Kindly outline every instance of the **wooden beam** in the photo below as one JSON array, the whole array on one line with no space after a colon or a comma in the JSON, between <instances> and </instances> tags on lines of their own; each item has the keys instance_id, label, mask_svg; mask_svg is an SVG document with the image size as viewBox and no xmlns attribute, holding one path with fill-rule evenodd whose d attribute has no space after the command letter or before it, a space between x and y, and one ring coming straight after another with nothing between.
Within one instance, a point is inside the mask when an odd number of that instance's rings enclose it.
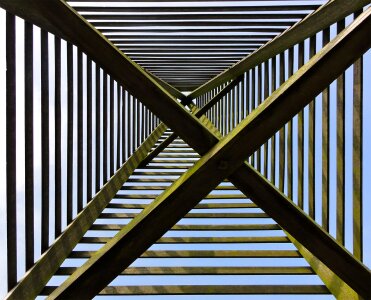
<instances>
[{"instance_id":1,"label":"wooden beam","mask_svg":"<svg viewBox=\"0 0 371 300\"><path fill-rule=\"evenodd\" d=\"M102 12L125 13L130 13L134 12L147 13L182 12L248 12L267 11L271 12L276 11L299 11L303 10L308 11L317 9L321 5L265 5L259 6L255 5L249 6L204 6L182 7L178 6L174 7L139 7L132 7L102 6L88 6L76 6L75 9L80 12Z\"/></svg>"},{"instance_id":2,"label":"wooden beam","mask_svg":"<svg viewBox=\"0 0 371 300\"><path fill-rule=\"evenodd\" d=\"M348 285L342 280L324 264L294 238L286 232L286 234L290 240L295 246L303 257L303 258L307 260L310 265L317 275L319 276L334 297L339 300L362 300L362 298Z\"/></svg>"},{"instance_id":3,"label":"wooden beam","mask_svg":"<svg viewBox=\"0 0 371 300\"><path fill-rule=\"evenodd\" d=\"M305 17L308 13L284 13L286 14L278 13L262 13L258 14L254 13L247 13L249 14L241 13L236 14L230 13L226 14L220 13L216 14L210 13L204 13L192 14L186 13L178 14L180 13L172 14L171 13L165 14L148 14L144 13L138 14L101 14L87 13L83 12L85 13L80 13L85 19L89 20L93 20L92 23L98 20L111 21L119 21L119 22L123 20L128 21L150 21L159 20L169 22L180 20L190 20L194 21L205 20L255 20L286 20L301 19Z\"/></svg>"},{"instance_id":4,"label":"wooden beam","mask_svg":"<svg viewBox=\"0 0 371 300\"><path fill-rule=\"evenodd\" d=\"M209 140L214 145L190 170L185 173L126 226L121 230L57 289L50 295L50 299L66 299L71 297L90 298L98 293L173 226L216 186L227 177L237 187L243 192L247 192L257 204L264 210L281 226L314 254L343 280L365 299L370 295L370 271L344 248L340 245L319 226L265 179L243 161L259 148L275 132L292 118L341 73L371 47L369 38L371 24L371 7L358 18L345 30L326 46L243 121L227 136L221 140L209 130ZM204 147L195 147L197 152L202 153ZM198 140L197 144L207 144L202 140ZM185 125L183 131L188 130Z\"/></svg>"},{"instance_id":5,"label":"wooden beam","mask_svg":"<svg viewBox=\"0 0 371 300\"><path fill-rule=\"evenodd\" d=\"M186 21L170 20L168 21L154 21L150 22L136 21L129 21L125 22L121 21L114 22L110 21L91 21L90 23L98 28L103 27L137 27L143 28L155 26L188 26L193 27L197 26L201 27L218 26L260 26L264 27L279 26L285 26L289 27L296 23L296 21L240 21L214 21L210 20L202 21L204 20L194 21Z\"/></svg>"},{"instance_id":6,"label":"wooden beam","mask_svg":"<svg viewBox=\"0 0 371 300\"><path fill-rule=\"evenodd\" d=\"M229 80L232 80L241 75L248 70L258 65L289 48L310 37L340 20L344 18L352 13L361 9L369 3L369 0L356 0L352 1L344 0L330 0L316 11L277 37L257 51L242 60L231 68L222 73L198 88L189 95L193 99L203 94Z\"/></svg>"}]
</instances>

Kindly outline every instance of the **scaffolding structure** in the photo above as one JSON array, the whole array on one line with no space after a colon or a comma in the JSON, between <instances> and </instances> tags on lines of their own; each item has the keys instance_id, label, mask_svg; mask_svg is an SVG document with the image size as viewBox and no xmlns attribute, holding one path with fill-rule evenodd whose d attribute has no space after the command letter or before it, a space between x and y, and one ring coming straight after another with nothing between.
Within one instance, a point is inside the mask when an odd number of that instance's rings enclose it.
<instances>
[{"instance_id":1,"label":"scaffolding structure","mask_svg":"<svg viewBox=\"0 0 371 300\"><path fill-rule=\"evenodd\" d=\"M0 0L0 7L6 10L6 69L7 251L8 299L34 299L40 295L51 299L83 299L111 295L306 295L332 294L338 299L371 299L371 272L363 262L363 104L364 76L363 57L371 45L371 9L369 0L296 1L231 1L174 1L126 1ZM24 97L25 211L23 220L17 219L17 158L16 109L20 97ZM41 142L41 172L40 195L35 197L35 124L40 124ZM24 42L24 96L18 93L16 42L20 35ZM150 275L161 277L161 284L125 284L125 278L143 278ZM20 254L17 230L24 223L24 258ZM189 284L176 284L167 277L190 275ZM35 226L35 206L39 202L41 212L39 228ZM37 96L40 100L41 113L38 120L34 113ZM260 285L239 278L261 277ZM15 27L18 18L25 20L22 32ZM307 284L306 276L316 277L316 284ZM330 157L335 154L335 167L330 167ZM35 59L37 42L40 57ZM19 275L20 264L26 272ZM331 182L335 182L336 190L331 190Z\"/></svg>"}]
</instances>

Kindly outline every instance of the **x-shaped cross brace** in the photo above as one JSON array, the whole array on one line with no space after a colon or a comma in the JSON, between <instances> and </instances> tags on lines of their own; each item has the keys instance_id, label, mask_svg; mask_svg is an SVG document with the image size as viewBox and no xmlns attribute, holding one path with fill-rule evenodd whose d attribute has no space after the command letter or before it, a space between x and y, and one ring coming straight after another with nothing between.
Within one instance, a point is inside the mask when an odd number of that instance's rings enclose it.
<instances>
[{"instance_id":1,"label":"x-shaped cross brace","mask_svg":"<svg viewBox=\"0 0 371 300\"><path fill-rule=\"evenodd\" d=\"M206 126L183 109L177 109L177 116L166 116L159 107L152 109L157 115L203 157L149 205L142 212L120 231L57 289L50 295L50 299L89 299L97 294L175 224L224 179L228 178L233 184L249 197L284 229L315 255L360 295L365 298L370 297L370 271L327 233L249 165L244 161L312 100L319 93L366 51L370 48L371 8L363 14L316 55L224 138L214 130ZM168 105L174 107L178 104L169 96Z\"/></svg>"}]
</instances>

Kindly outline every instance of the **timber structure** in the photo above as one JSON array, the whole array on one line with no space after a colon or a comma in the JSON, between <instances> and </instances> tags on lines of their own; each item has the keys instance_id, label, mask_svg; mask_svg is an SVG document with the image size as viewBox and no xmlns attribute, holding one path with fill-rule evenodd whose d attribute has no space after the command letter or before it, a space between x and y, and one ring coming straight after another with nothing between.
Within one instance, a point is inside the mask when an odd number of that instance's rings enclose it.
<instances>
[{"instance_id":1,"label":"timber structure","mask_svg":"<svg viewBox=\"0 0 371 300\"><path fill-rule=\"evenodd\" d=\"M267 1L198 1L0 0L0 6L6 13L6 111L7 299L84 299L149 295L155 299L171 295L175 298L181 295L267 295L273 299L277 295L332 295L339 299L371 299L371 275L369 267L364 263L363 160L363 143L365 137L363 111L365 73L364 58L371 45L371 9L369 0ZM24 200L20 200L16 190L24 184ZM25 112L22 122L16 116L21 104ZM21 61L17 48L20 39L23 45ZM18 171L22 166L25 178L20 181ZM19 147L23 147L24 161L19 159ZM22 136L16 129L22 123ZM17 234L23 225L24 236ZM40 148L36 147L40 135Z\"/></svg>"}]
</instances>

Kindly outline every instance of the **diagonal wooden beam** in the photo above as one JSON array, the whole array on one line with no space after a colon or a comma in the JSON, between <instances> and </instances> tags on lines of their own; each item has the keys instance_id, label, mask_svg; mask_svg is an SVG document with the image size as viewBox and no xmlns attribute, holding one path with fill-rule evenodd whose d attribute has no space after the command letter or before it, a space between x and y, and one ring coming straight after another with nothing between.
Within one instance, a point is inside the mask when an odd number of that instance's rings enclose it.
<instances>
[{"instance_id":1,"label":"diagonal wooden beam","mask_svg":"<svg viewBox=\"0 0 371 300\"><path fill-rule=\"evenodd\" d=\"M368 298L371 292L369 284L371 274L367 267L356 259L279 191L243 161L249 156L274 133L293 117L360 56L370 48L369 36L371 25L371 7L326 46L243 121L227 136L218 142L187 172L183 175L104 246L58 288L50 295L50 299L90 298L97 294L168 230L173 226L227 176L243 192L247 191L255 202L263 209L283 228L314 254L336 274L364 298ZM211 139L216 136L209 131Z\"/></svg>"},{"instance_id":2,"label":"diagonal wooden beam","mask_svg":"<svg viewBox=\"0 0 371 300\"><path fill-rule=\"evenodd\" d=\"M282 34L278 36L268 43L230 68L215 77L192 92L188 97L193 99L205 93L229 80L232 80L241 75L248 70L253 68L263 62L267 60L319 32L356 11L359 10L371 2L368 0L356 0L352 1L346 0L331 0L329 1L307 17L300 21Z\"/></svg>"}]
</instances>

